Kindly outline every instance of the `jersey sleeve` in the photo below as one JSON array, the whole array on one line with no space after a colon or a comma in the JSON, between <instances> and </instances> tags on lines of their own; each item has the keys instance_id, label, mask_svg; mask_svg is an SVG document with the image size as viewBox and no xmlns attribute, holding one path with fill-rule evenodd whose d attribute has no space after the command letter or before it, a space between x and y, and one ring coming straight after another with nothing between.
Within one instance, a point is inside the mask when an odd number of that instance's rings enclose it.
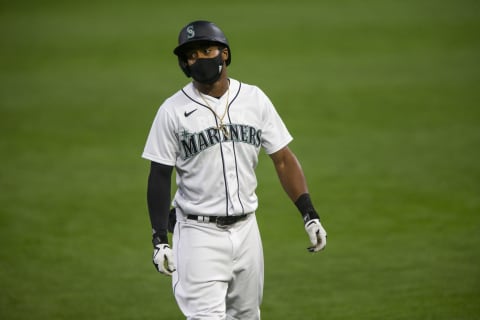
<instances>
[{"instance_id":1,"label":"jersey sleeve","mask_svg":"<svg viewBox=\"0 0 480 320\"><path fill-rule=\"evenodd\" d=\"M263 107L262 119L263 123L262 132L262 145L265 150L266 154L272 154L278 151L289 144L293 139L287 128L274 106L269 98L262 92L263 98Z\"/></svg>"},{"instance_id":2,"label":"jersey sleeve","mask_svg":"<svg viewBox=\"0 0 480 320\"><path fill-rule=\"evenodd\" d=\"M144 158L159 163L170 166L175 166L178 152L177 147L175 131L175 122L172 116L168 111L167 108L162 106L157 113L150 130L142 156Z\"/></svg>"}]
</instances>

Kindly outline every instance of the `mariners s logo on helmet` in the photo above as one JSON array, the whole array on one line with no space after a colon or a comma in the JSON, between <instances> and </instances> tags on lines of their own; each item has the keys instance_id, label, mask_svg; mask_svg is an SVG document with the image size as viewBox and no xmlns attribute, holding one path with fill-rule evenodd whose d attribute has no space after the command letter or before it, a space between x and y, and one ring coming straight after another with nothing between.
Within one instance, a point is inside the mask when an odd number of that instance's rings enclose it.
<instances>
[{"instance_id":1,"label":"mariners s logo on helmet","mask_svg":"<svg viewBox=\"0 0 480 320\"><path fill-rule=\"evenodd\" d=\"M195 35L194 27L195 26L191 25L187 27L186 31L188 35L187 36L188 39L190 39L194 37Z\"/></svg>"}]
</instances>

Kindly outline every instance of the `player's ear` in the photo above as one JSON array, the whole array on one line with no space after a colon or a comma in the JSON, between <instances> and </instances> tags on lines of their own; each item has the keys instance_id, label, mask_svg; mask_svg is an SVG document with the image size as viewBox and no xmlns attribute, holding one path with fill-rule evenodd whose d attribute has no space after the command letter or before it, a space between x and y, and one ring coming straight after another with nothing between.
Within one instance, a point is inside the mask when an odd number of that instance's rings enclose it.
<instances>
[{"instance_id":1,"label":"player's ear","mask_svg":"<svg viewBox=\"0 0 480 320\"><path fill-rule=\"evenodd\" d=\"M222 48L222 57L224 61L227 61L229 56L229 52L228 48L224 47L226 48Z\"/></svg>"}]
</instances>

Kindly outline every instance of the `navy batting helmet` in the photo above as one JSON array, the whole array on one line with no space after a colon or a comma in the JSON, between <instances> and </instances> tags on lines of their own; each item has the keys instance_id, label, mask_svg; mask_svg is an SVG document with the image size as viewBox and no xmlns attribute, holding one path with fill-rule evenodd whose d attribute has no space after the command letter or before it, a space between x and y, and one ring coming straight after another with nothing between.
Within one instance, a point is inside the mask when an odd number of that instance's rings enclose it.
<instances>
[{"instance_id":1,"label":"navy batting helmet","mask_svg":"<svg viewBox=\"0 0 480 320\"><path fill-rule=\"evenodd\" d=\"M226 61L227 67L231 61L231 52L227 38L220 28L212 22L201 20L188 23L180 32L178 39L178 45L173 51L178 57L180 67L189 78L190 74L184 53L185 49L191 44L197 42L211 42L219 44L226 47L228 50L228 57Z\"/></svg>"}]
</instances>

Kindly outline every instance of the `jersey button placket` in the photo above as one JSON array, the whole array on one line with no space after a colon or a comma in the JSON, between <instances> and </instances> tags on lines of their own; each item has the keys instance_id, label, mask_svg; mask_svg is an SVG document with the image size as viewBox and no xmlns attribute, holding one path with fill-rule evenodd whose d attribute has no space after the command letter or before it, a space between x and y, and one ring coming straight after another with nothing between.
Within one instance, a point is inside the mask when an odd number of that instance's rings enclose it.
<instances>
[{"instance_id":1,"label":"jersey button placket","mask_svg":"<svg viewBox=\"0 0 480 320\"><path fill-rule=\"evenodd\" d=\"M224 144L225 150L224 148L225 160L225 166L226 174L225 174L227 181L228 187L229 207L229 211L233 212L238 211L238 200L236 196L238 187L236 171L235 166L235 161L233 149L233 144L230 142Z\"/></svg>"}]
</instances>

